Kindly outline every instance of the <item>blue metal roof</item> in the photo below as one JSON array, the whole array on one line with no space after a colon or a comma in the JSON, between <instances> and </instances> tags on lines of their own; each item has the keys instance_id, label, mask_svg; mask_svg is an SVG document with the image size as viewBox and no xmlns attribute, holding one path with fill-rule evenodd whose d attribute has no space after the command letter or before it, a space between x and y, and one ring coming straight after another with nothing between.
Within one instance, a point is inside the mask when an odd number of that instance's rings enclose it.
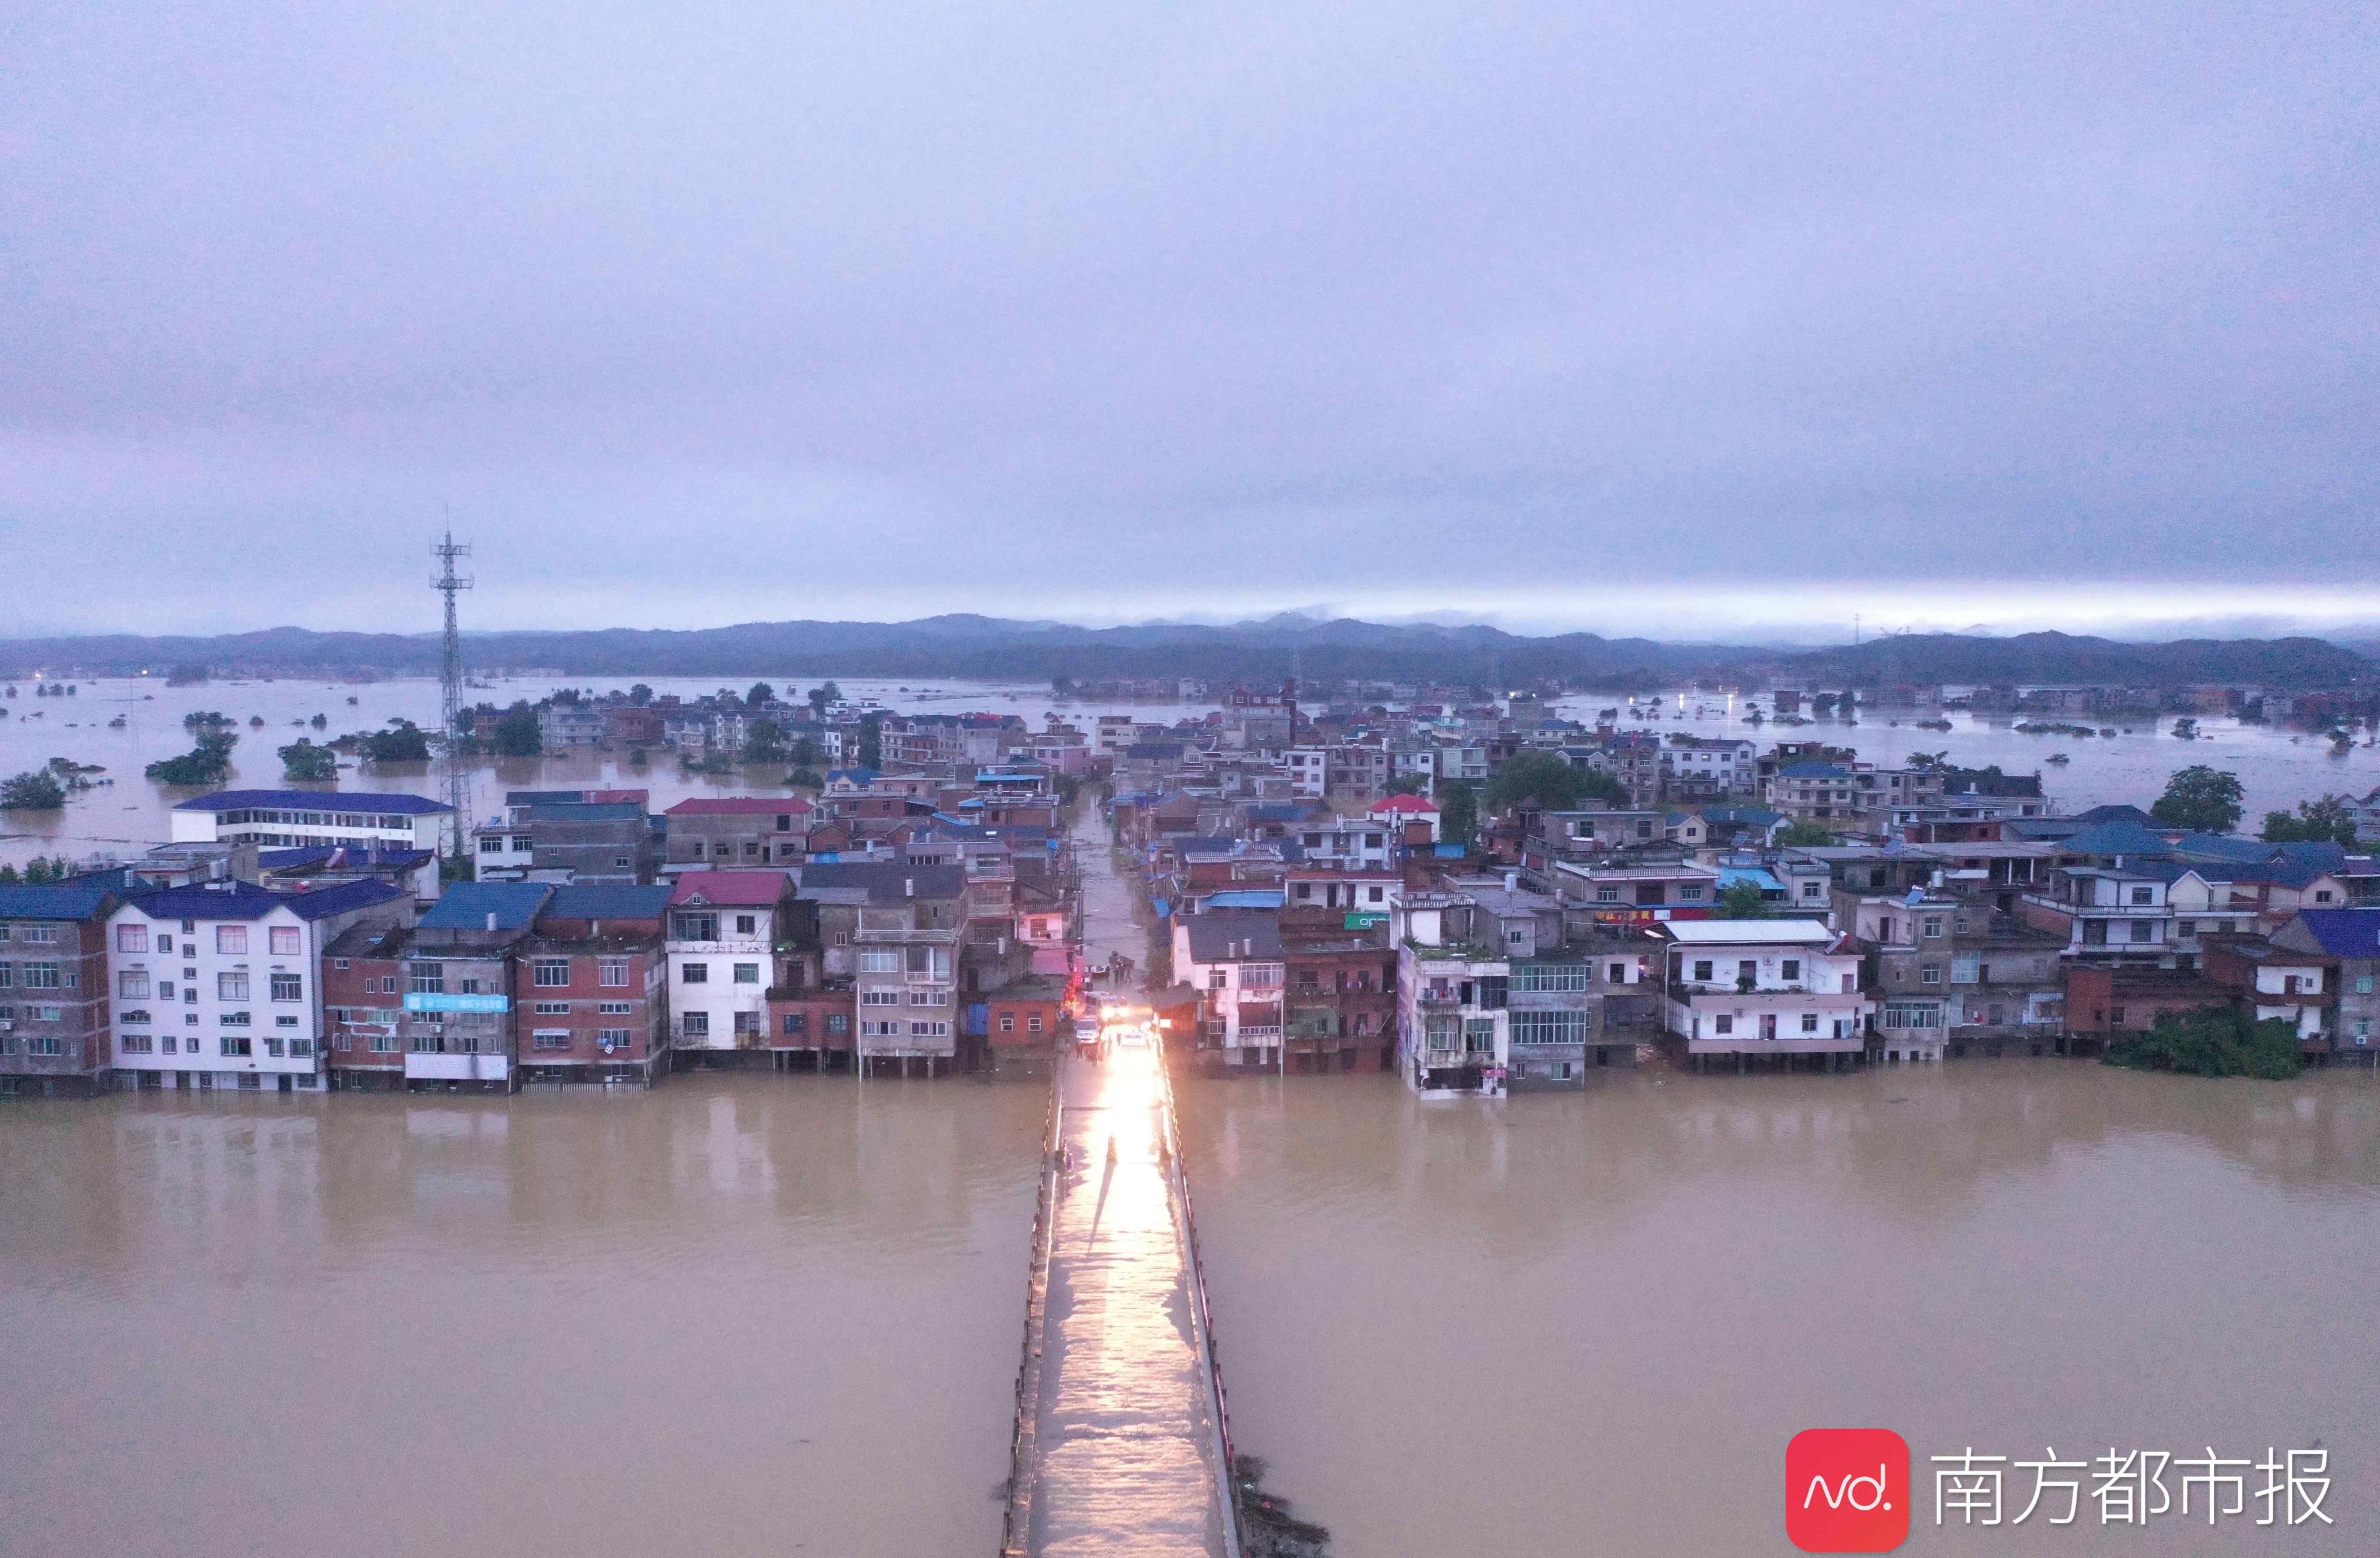
<instances>
[{"instance_id":1,"label":"blue metal roof","mask_svg":"<svg viewBox=\"0 0 2380 1558\"><path fill-rule=\"evenodd\" d=\"M2380 912L2365 909L2301 910L2297 917L2326 952L2338 957L2380 958Z\"/></svg>"},{"instance_id":2,"label":"blue metal roof","mask_svg":"<svg viewBox=\"0 0 2380 1558\"><path fill-rule=\"evenodd\" d=\"M662 915L674 888L667 886L590 885L559 887L542 912L561 919L632 919L657 920Z\"/></svg>"},{"instance_id":3,"label":"blue metal roof","mask_svg":"<svg viewBox=\"0 0 2380 1558\"><path fill-rule=\"evenodd\" d=\"M457 883L447 888L436 905L418 922L424 928L484 929L489 914L495 914L495 929L526 929L557 889L552 884L528 882L510 883Z\"/></svg>"},{"instance_id":4,"label":"blue metal roof","mask_svg":"<svg viewBox=\"0 0 2380 1558\"><path fill-rule=\"evenodd\" d=\"M58 885L0 888L0 919L30 919L81 920L94 914L110 897L111 889L103 885Z\"/></svg>"},{"instance_id":5,"label":"blue metal roof","mask_svg":"<svg viewBox=\"0 0 2380 1558\"><path fill-rule=\"evenodd\" d=\"M1205 900L1206 907L1210 910L1245 909L1250 910L1278 910L1283 906L1284 895L1281 889L1247 888L1244 889L1228 889L1215 893Z\"/></svg>"},{"instance_id":6,"label":"blue metal roof","mask_svg":"<svg viewBox=\"0 0 2380 1558\"><path fill-rule=\"evenodd\" d=\"M262 808L341 811L419 815L445 813L450 809L442 802L411 794L285 790L229 790L179 803L175 809L216 812L237 809Z\"/></svg>"},{"instance_id":7,"label":"blue metal roof","mask_svg":"<svg viewBox=\"0 0 2380 1558\"><path fill-rule=\"evenodd\" d=\"M303 919L312 920L408 896L402 888L373 877L326 888L297 893L273 892L249 883L239 881L164 889L130 900L151 920L232 920L259 918L285 906Z\"/></svg>"}]
</instances>

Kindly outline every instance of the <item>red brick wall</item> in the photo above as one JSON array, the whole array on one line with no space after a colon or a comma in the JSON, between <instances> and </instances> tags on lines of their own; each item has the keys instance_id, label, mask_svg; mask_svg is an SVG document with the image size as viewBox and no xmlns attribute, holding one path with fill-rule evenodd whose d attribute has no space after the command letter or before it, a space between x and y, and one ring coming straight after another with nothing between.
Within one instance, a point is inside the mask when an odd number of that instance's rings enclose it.
<instances>
[{"instance_id":1,"label":"red brick wall","mask_svg":"<svg viewBox=\"0 0 2380 1558\"><path fill-rule=\"evenodd\" d=\"M849 1050L853 1045L856 1031L856 990L838 991L808 990L798 996L768 1000L767 1043L771 1048ZM787 1033L787 1018L799 1018L799 1033ZM831 1019L841 1018L841 1032L836 1032Z\"/></svg>"},{"instance_id":2,"label":"red brick wall","mask_svg":"<svg viewBox=\"0 0 2380 1558\"><path fill-rule=\"evenodd\" d=\"M1062 1003L1056 996L1004 999L996 994L987 996L988 1040L993 1047L1027 1048L1054 1045L1062 1032L1072 1033L1070 1024L1062 1031ZM1034 1020L1039 1020L1039 1032L1033 1031Z\"/></svg>"}]
</instances>

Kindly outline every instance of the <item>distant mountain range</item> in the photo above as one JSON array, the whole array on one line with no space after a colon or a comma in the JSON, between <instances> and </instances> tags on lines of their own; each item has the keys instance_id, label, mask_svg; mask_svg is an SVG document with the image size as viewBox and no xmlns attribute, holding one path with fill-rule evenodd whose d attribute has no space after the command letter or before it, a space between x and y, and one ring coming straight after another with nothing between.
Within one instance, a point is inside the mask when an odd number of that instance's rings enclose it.
<instances>
[{"instance_id":1,"label":"distant mountain range","mask_svg":"<svg viewBox=\"0 0 2380 1558\"><path fill-rule=\"evenodd\" d=\"M1394 625L1292 615L1227 625L1155 623L1106 629L953 614L893 623L799 621L706 629L468 633L465 659L475 670L550 668L570 676L621 678L640 675L813 677L831 675L1032 680L1182 676L1223 681L1360 679L1517 687L1552 679L1621 690L1674 683L1686 676L1771 676L1812 689L1908 683L2111 683L2154 687L2224 682L2300 690L2368 683L2380 675L2373 658L2325 640L2305 637L2133 643L2046 632L2001 638L1950 634L1895 636L1808 652L1569 634L1532 638L1485 626ZM19 676L39 670L121 674L183 667L319 674L435 674L441 655L438 635L331 633L279 628L210 637L80 636L0 641L0 672Z\"/></svg>"}]
</instances>

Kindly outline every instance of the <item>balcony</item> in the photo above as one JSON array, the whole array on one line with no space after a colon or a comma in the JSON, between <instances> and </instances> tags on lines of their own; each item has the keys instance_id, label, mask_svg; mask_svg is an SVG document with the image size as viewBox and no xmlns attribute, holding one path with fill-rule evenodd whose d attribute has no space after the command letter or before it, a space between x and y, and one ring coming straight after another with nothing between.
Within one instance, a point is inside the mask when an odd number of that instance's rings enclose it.
<instances>
[{"instance_id":1,"label":"balcony","mask_svg":"<svg viewBox=\"0 0 2380 1558\"><path fill-rule=\"evenodd\" d=\"M951 927L880 929L863 926L852 933L853 946L881 945L910 945L915 944L955 946L961 934L959 926Z\"/></svg>"}]
</instances>

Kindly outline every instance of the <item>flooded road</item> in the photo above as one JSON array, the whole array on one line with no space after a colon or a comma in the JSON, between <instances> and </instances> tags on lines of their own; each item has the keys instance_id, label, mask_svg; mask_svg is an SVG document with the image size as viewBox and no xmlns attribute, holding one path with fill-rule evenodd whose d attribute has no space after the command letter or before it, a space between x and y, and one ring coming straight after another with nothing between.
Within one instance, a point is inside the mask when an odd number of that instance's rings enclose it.
<instances>
[{"instance_id":1,"label":"flooded road","mask_svg":"<svg viewBox=\"0 0 2380 1558\"><path fill-rule=\"evenodd\" d=\"M463 1102L345 1093L315 1101L185 1093L11 1104L0 1118L0 1330L9 1337L7 1432L0 1435L0 1553L319 1558L319 1554L540 1553L638 1558L659 1553L971 1554L996 1551L1015 1369L1017 1298L1032 1216L1043 1093L1036 1088L693 1073L645 1093Z\"/></svg>"}]
</instances>

